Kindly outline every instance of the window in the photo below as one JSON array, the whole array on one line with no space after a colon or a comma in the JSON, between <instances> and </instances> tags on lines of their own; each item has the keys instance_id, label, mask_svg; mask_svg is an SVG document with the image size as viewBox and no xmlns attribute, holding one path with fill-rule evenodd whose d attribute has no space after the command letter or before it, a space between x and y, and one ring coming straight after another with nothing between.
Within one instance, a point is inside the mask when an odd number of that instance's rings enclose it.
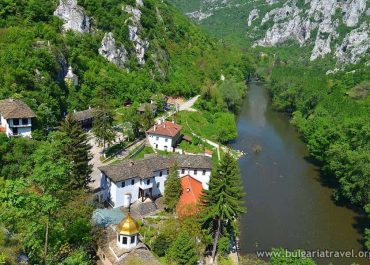
<instances>
[{"instance_id":1,"label":"window","mask_svg":"<svg viewBox=\"0 0 370 265\"><path fill-rule=\"evenodd\" d=\"M158 135L156 138L157 142L159 139Z\"/></svg>"},{"instance_id":2,"label":"window","mask_svg":"<svg viewBox=\"0 0 370 265\"><path fill-rule=\"evenodd\" d=\"M159 173L159 176L162 176L163 175L161 170Z\"/></svg>"},{"instance_id":3,"label":"window","mask_svg":"<svg viewBox=\"0 0 370 265\"><path fill-rule=\"evenodd\" d=\"M167 175L169 175L169 169L167 169Z\"/></svg>"},{"instance_id":4,"label":"window","mask_svg":"<svg viewBox=\"0 0 370 265\"><path fill-rule=\"evenodd\" d=\"M134 185L135 184L135 180L133 178L131 181L131 185Z\"/></svg>"},{"instance_id":5,"label":"window","mask_svg":"<svg viewBox=\"0 0 370 265\"><path fill-rule=\"evenodd\" d=\"M121 184L121 187L125 187L125 182L124 180Z\"/></svg>"},{"instance_id":6,"label":"window","mask_svg":"<svg viewBox=\"0 0 370 265\"><path fill-rule=\"evenodd\" d=\"M123 236L122 239L122 244L127 244L127 237Z\"/></svg>"},{"instance_id":7,"label":"window","mask_svg":"<svg viewBox=\"0 0 370 265\"><path fill-rule=\"evenodd\" d=\"M157 186L158 190L160 187L160 183L158 181Z\"/></svg>"},{"instance_id":8,"label":"window","mask_svg":"<svg viewBox=\"0 0 370 265\"><path fill-rule=\"evenodd\" d=\"M135 243L135 236L131 236L131 244Z\"/></svg>"},{"instance_id":9,"label":"window","mask_svg":"<svg viewBox=\"0 0 370 265\"><path fill-rule=\"evenodd\" d=\"M194 175L197 175L197 170L194 170Z\"/></svg>"},{"instance_id":10,"label":"window","mask_svg":"<svg viewBox=\"0 0 370 265\"><path fill-rule=\"evenodd\" d=\"M168 138L165 138L165 142L168 142Z\"/></svg>"},{"instance_id":11,"label":"window","mask_svg":"<svg viewBox=\"0 0 370 265\"><path fill-rule=\"evenodd\" d=\"M19 119L13 119L13 125L19 125Z\"/></svg>"},{"instance_id":12,"label":"window","mask_svg":"<svg viewBox=\"0 0 370 265\"><path fill-rule=\"evenodd\" d=\"M151 184L150 183L150 179L149 179L146 181L147 185Z\"/></svg>"},{"instance_id":13,"label":"window","mask_svg":"<svg viewBox=\"0 0 370 265\"><path fill-rule=\"evenodd\" d=\"M203 170L203 175L207 174L206 173L206 170Z\"/></svg>"},{"instance_id":14,"label":"window","mask_svg":"<svg viewBox=\"0 0 370 265\"><path fill-rule=\"evenodd\" d=\"M185 174L185 169L181 169L181 174Z\"/></svg>"},{"instance_id":15,"label":"window","mask_svg":"<svg viewBox=\"0 0 370 265\"><path fill-rule=\"evenodd\" d=\"M23 118L22 121L22 125L27 125L28 123L28 118Z\"/></svg>"}]
</instances>

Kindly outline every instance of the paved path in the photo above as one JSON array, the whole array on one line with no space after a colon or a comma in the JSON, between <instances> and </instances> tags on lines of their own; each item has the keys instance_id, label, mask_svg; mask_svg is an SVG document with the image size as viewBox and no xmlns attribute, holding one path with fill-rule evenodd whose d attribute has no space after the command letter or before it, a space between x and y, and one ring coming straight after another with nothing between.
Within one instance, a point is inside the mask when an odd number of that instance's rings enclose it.
<instances>
[{"instance_id":1,"label":"paved path","mask_svg":"<svg viewBox=\"0 0 370 265\"><path fill-rule=\"evenodd\" d=\"M192 108L195 103L200 96L201 95L198 95L185 102L181 104L180 103L179 110L180 111L186 111L184 110L191 111L196 111L196 110Z\"/></svg>"}]
</instances>

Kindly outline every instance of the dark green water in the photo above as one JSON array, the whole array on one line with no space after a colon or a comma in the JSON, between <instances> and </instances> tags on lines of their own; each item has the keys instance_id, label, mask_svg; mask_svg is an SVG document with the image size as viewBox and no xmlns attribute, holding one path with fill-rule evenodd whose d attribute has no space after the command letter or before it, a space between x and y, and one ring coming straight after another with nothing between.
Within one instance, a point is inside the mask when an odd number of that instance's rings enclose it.
<instances>
[{"instance_id":1,"label":"dark green water","mask_svg":"<svg viewBox=\"0 0 370 265\"><path fill-rule=\"evenodd\" d=\"M252 82L238 121L239 136L233 146L237 149L245 151L247 155L240 159L240 163L245 190L247 194L246 201L248 212L241 218L241 237L240 245L242 254L254 253L258 250L266 250L276 247L282 247L290 249L320 250L355 250L355 252L362 249L360 229L361 216L348 208L335 205L331 198L332 189L322 184L319 170L316 166L309 162L307 149L293 126L289 124L288 118L284 115L276 112L271 108L268 95L262 84ZM340 258L331 259L317 259L318 264L350 264L354 262L361 264L370 264L370 259ZM258 154L253 153L253 147L257 144L262 147L262 151Z\"/></svg>"}]
</instances>

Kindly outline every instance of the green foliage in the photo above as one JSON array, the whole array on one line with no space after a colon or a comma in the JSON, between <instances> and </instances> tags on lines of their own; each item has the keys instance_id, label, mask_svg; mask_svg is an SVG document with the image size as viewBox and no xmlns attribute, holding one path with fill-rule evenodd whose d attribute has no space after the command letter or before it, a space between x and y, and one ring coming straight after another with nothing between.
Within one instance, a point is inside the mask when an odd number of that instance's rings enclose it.
<instances>
[{"instance_id":1,"label":"green foliage","mask_svg":"<svg viewBox=\"0 0 370 265\"><path fill-rule=\"evenodd\" d=\"M90 260L86 252L82 249L78 249L74 251L65 259L63 261L60 265L87 265L91 264Z\"/></svg>"},{"instance_id":2,"label":"green foliage","mask_svg":"<svg viewBox=\"0 0 370 265\"><path fill-rule=\"evenodd\" d=\"M63 151L65 157L71 165L70 178L70 186L73 188L88 188L88 184L92 181L90 175L92 171L92 166L88 164L92 157L90 153L91 147L88 142L88 136L72 117L72 115L67 115L66 120L62 123L61 130L67 138Z\"/></svg>"},{"instance_id":3,"label":"green foliage","mask_svg":"<svg viewBox=\"0 0 370 265\"><path fill-rule=\"evenodd\" d=\"M157 255L161 257L165 255L170 246L171 242L171 238L167 237L166 235L162 233L156 238L153 244L153 250Z\"/></svg>"},{"instance_id":4,"label":"green foliage","mask_svg":"<svg viewBox=\"0 0 370 265\"><path fill-rule=\"evenodd\" d=\"M287 251L283 249L273 249L272 252L272 256L269 265L315 265L316 263L312 260L308 258L304 258L300 257L299 252L300 254L300 250L296 250L292 252Z\"/></svg>"},{"instance_id":5,"label":"green foliage","mask_svg":"<svg viewBox=\"0 0 370 265\"><path fill-rule=\"evenodd\" d=\"M204 207L202 211L202 219L203 227L214 237L213 248L214 248L212 256L214 257L217 244L218 246L218 241L221 235L235 235L235 230L233 224L234 220L237 220L240 215L246 211L243 205L244 194L240 174L240 170L236 160L230 153L226 153L217 166L211 177L209 184L209 189L205 190L201 199L201 203Z\"/></svg>"},{"instance_id":6,"label":"green foliage","mask_svg":"<svg viewBox=\"0 0 370 265\"><path fill-rule=\"evenodd\" d=\"M178 168L176 164L170 168L170 171L166 181L165 184L164 202L166 206L166 208L170 211L174 211L175 209L182 192L181 181L179 177Z\"/></svg>"},{"instance_id":7,"label":"green foliage","mask_svg":"<svg viewBox=\"0 0 370 265\"><path fill-rule=\"evenodd\" d=\"M197 262L197 257L195 249L195 239L190 238L186 233L180 233L177 238L170 247L167 253L166 254L166 258L171 262L175 262L175 264L182 265L195 265Z\"/></svg>"},{"instance_id":8,"label":"green foliage","mask_svg":"<svg viewBox=\"0 0 370 265\"><path fill-rule=\"evenodd\" d=\"M110 144L114 141L115 137L115 132L113 126L113 116L110 110L104 108L100 108L95 111L95 115L92 130L97 139L98 143L103 145L104 149L106 145L106 144Z\"/></svg>"}]
</instances>

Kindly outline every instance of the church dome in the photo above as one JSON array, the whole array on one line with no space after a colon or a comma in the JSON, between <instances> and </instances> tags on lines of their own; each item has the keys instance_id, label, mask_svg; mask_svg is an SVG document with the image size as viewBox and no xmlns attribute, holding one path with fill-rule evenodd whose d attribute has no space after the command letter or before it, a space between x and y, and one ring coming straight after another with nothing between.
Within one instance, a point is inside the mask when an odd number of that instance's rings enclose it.
<instances>
[{"instance_id":1,"label":"church dome","mask_svg":"<svg viewBox=\"0 0 370 265\"><path fill-rule=\"evenodd\" d=\"M131 217L130 213L128 213L127 218L123 219L118 225L116 229L119 234L130 235L139 233L139 226L137 222Z\"/></svg>"}]
</instances>

